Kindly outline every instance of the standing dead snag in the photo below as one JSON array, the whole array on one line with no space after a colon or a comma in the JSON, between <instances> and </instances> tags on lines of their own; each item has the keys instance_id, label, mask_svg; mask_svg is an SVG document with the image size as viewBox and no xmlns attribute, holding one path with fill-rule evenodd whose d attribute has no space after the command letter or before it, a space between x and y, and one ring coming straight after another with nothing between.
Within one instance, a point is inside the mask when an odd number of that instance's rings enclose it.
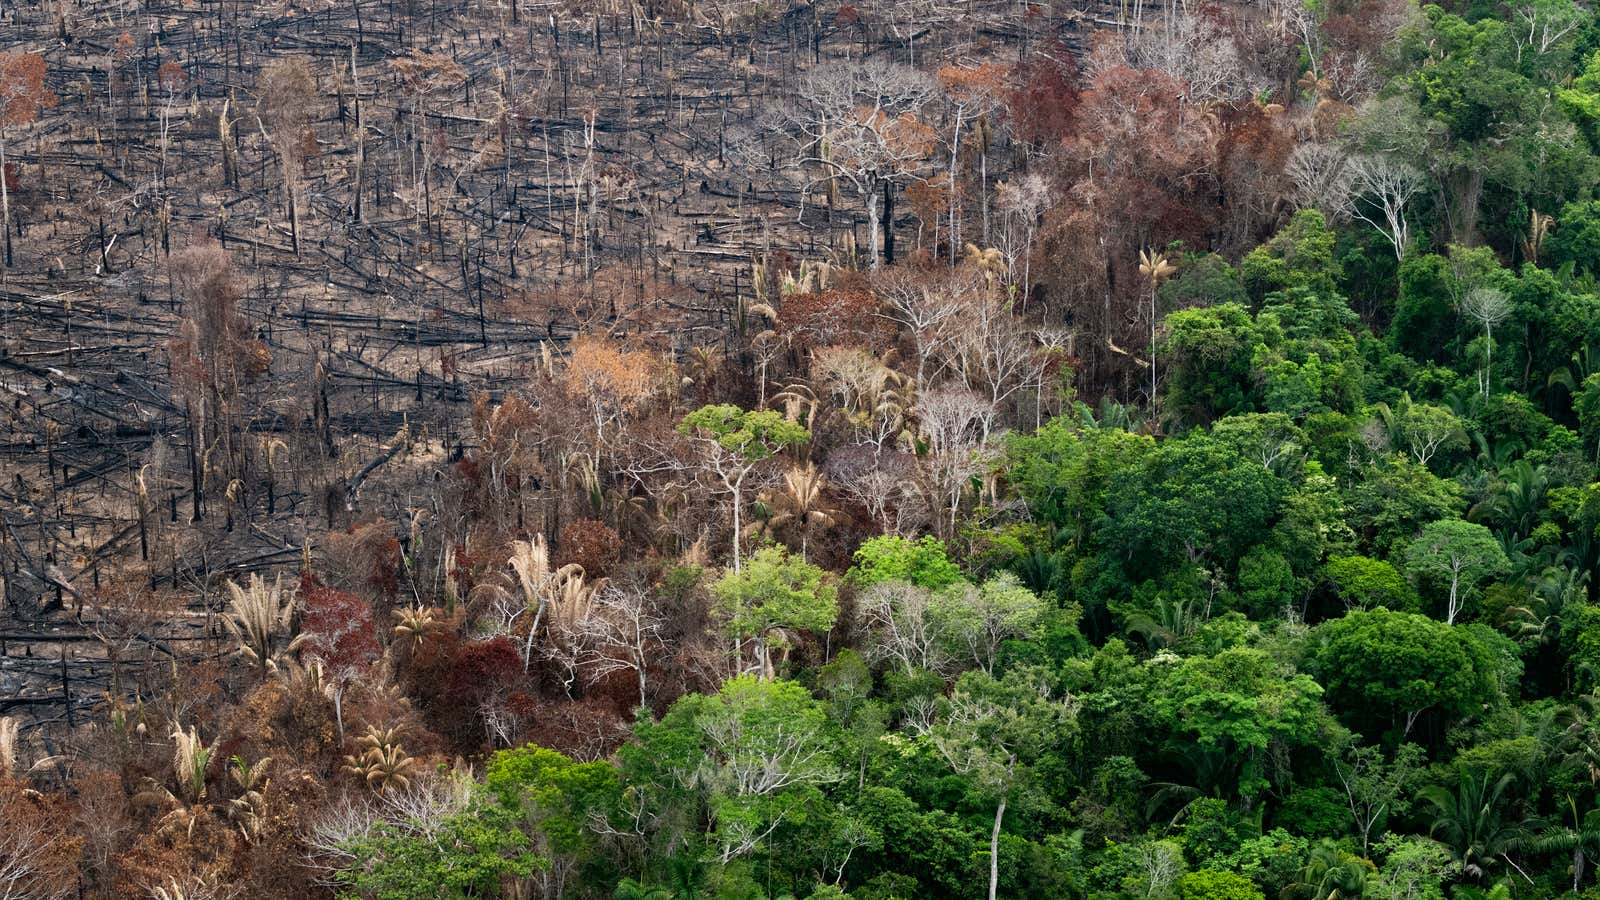
<instances>
[{"instance_id":1,"label":"standing dead snag","mask_svg":"<svg viewBox=\"0 0 1600 900\"><path fill-rule=\"evenodd\" d=\"M313 102L317 94L316 84L306 58L292 56L275 59L262 69L258 84L259 100L258 114L263 133L278 155L287 198L291 240L295 256L300 255L297 201L299 170L305 159L305 128L312 119Z\"/></svg>"},{"instance_id":2,"label":"standing dead snag","mask_svg":"<svg viewBox=\"0 0 1600 900\"><path fill-rule=\"evenodd\" d=\"M990 117L1000 108L1002 83L1009 70L1004 66L992 64L968 68L952 65L941 68L938 73L938 79L944 91L950 121L949 206L948 238L951 266L955 265L961 241L958 219L960 194L957 180L964 125L971 123L975 128L981 175L982 241L985 245L989 240L989 223L987 187L987 153L990 140Z\"/></svg>"},{"instance_id":3,"label":"standing dead snag","mask_svg":"<svg viewBox=\"0 0 1600 900\"><path fill-rule=\"evenodd\" d=\"M7 172L6 145L9 132L14 127L27 125L34 121L41 109L55 106L57 99L44 83L46 69L43 57L37 53L0 53L0 223L4 228L4 267L8 269L13 265L11 236L10 201Z\"/></svg>"},{"instance_id":4,"label":"standing dead snag","mask_svg":"<svg viewBox=\"0 0 1600 900\"><path fill-rule=\"evenodd\" d=\"M167 175L167 162L170 138L171 112L176 103L178 95L187 87L189 79L181 64L174 60L168 60L160 65L157 74L158 84L165 95L160 110L160 183L165 186Z\"/></svg>"},{"instance_id":5,"label":"standing dead snag","mask_svg":"<svg viewBox=\"0 0 1600 900\"><path fill-rule=\"evenodd\" d=\"M203 499L208 474L216 474L224 484L243 473L242 447L235 441L240 430L235 421L241 384L265 372L270 356L264 344L254 338L248 321L238 310L241 289L228 253L215 243L202 243L172 255L170 276L186 308L177 336L168 345L174 382L183 395L190 420L194 518L203 516Z\"/></svg>"},{"instance_id":6,"label":"standing dead snag","mask_svg":"<svg viewBox=\"0 0 1600 900\"><path fill-rule=\"evenodd\" d=\"M467 81L467 73L459 63L445 55L414 51L406 58L390 60L390 66L413 101L410 118L410 143L414 153L421 153L420 163L413 155L412 168L414 191L411 201L419 220L424 223L423 234L426 238L428 221L432 218L430 176L434 159L446 146L443 132L438 133L437 143L427 132L426 114L430 98L436 93L448 91Z\"/></svg>"},{"instance_id":7,"label":"standing dead snag","mask_svg":"<svg viewBox=\"0 0 1600 900\"><path fill-rule=\"evenodd\" d=\"M916 116L934 92L934 83L926 74L904 65L874 60L844 62L812 71L800 86L802 105L788 116L799 146L794 161L801 167L820 167L824 174L807 185L826 180L831 193L840 181L847 182L862 200L868 217L871 265L875 270L880 264L884 197L892 196L892 185L912 176L934 148L935 133Z\"/></svg>"}]
</instances>

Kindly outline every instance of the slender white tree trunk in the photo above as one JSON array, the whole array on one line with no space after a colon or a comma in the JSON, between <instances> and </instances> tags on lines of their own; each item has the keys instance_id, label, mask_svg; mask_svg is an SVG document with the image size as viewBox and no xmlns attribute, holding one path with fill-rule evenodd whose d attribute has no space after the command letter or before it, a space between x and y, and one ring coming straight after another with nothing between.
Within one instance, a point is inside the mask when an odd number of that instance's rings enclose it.
<instances>
[{"instance_id":1,"label":"slender white tree trunk","mask_svg":"<svg viewBox=\"0 0 1600 900\"><path fill-rule=\"evenodd\" d=\"M950 162L948 176L949 186L948 237L950 248L950 264L953 269L957 263L959 250L958 241L956 198L956 187L960 134L962 122L962 116L958 110L955 119L951 144Z\"/></svg>"},{"instance_id":2,"label":"slender white tree trunk","mask_svg":"<svg viewBox=\"0 0 1600 900\"><path fill-rule=\"evenodd\" d=\"M736 573L742 571L741 549L742 527L742 483L745 475L741 473L737 479L727 482L733 498L733 544L734 568Z\"/></svg>"},{"instance_id":3,"label":"slender white tree trunk","mask_svg":"<svg viewBox=\"0 0 1600 900\"><path fill-rule=\"evenodd\" d=\"M544 607L542 597L537 603L534 617L525 643L524 654L524 669L525 673L531 669L531 658L532 648L537 630L540 624Z\"/></svg>"},{"instance_id":4,"label":"slender white tree trunk","mask_svg":"<svg viewBox=\"0 0 1600 900\"><path fill-rule=\"evenodd\" d=\"M1150 306L1150 376L1151 380L1150 397L1151 409L1155 409L1157 398L1157 351L1156 342L1157 320L1157 289L1152 281L1152 290Z\"/></svg>"},{"instance_id":5,"label":"slender white tree trunk","mask_svg":"<svg viewBox=\"0 0 1600 900\"><path fill-rule=\"evenodd\" d=\"M344 689L340 687L334 690L333 695L333 702L335 710L337 732L339 741L342 746L344 737L342 714L342 700Z\"/></svg>"},{"instance_id":6,"label":"slender white tree trunk","mask_svg":"<svg viewBox=\"0 0 1600 900\"><path fill-rule=\"evenodd\" d=\"M1007 797L1003 793L998 804L991 834L990 847L988 900L996 900L998 880L998 842L1003 818L1007 804Z\"/></svg>"},{"instance_id":7,"label":"slender white tree trunk","mask_svg":"<svg viewBox=\"0 0 1600 900\"><path fill-rule=\"evenodd\" d=\"M1485 350L1484 397L1487 401L1490 395L1490 384L1492 377L1492 327L1486 321L1485 325L1486 343Z\"/></svg>"},{"instance_id":8,"label":"slender white tree trunk","mask_svg":"<svg viewBox=\"0 0 1600 900\"><path fill-rule=\"evenodd\" d=\"M870 264L870 269L876 272L880 267L881 236L880 229L881 212L879 206L880 201L875 185L873 189L867 192L866 201L866 209L868 214L870 235L869 244L871 257Z\"/></svg>"},{"instance_id":9,"label":"slender white tree trunk","mask_svg":"<svg viewBox=\"0 0 1600 900\"><path fill-rule=\"evenodd\" d=\"M3 225L4 233L0 235L0 269L6 268L9 263L9 255L7 251L10 245L9 208L9 196L7 179L5 174L6 164L5 141L0 135L0 225Z\"/></svg>"}]
</instances>

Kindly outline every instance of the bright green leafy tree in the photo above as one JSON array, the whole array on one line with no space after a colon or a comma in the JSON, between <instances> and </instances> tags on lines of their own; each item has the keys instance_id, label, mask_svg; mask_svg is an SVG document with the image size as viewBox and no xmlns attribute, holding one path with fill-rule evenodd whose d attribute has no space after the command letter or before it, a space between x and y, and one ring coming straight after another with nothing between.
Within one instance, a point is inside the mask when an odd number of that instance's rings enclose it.
<instances>
[{"instance_id":1,"label":"bright green leafy tree","mask_svg":"<svg viewBox=\"0 0 1600 900\"><path fill-rule=\"evenodd\" d=\"M1485 580L1509 571L1509 562L1498 540L1483 526L1456 519L1443 519L1427 525L1406 550L1407 568L1420 584L1445 594L1445 622L1453 625L1471 593Z\"/></svg>"},{"instance_id":2,"label":"bright green leafy tree","mask_svg":"<svg viewBox=\"0 0 1600 900\"><path fill-rule=\"evenodd\" d=\"M726 572L711 588L728 620L729 627L741 640L750 638L754 642L756 670L764 677L772 677L775 668L770 654L774 643L788 649L799 631L825 633L832 628L838 614L837 591L830 576L798 556L791 556L785 547L775 546L759 550L743 569Z\"/></svg>"},{"instance_id":3,"label":"bright green leafy tree","mask_svg":"<svg viewBox=\"0 0 1600 900\"><path fill-rule=\"evenodd\" d=\"M772 410L747 411L731 404L705 406L685 416L677 428L680 432L693 438L700 448L706 466L716 477L719 489L731 497L734 564L736 570L741 569L742 501L746 481L759 464L786 449L803 444L810 439L810 431Z\"/></svg>"}]
</instances>

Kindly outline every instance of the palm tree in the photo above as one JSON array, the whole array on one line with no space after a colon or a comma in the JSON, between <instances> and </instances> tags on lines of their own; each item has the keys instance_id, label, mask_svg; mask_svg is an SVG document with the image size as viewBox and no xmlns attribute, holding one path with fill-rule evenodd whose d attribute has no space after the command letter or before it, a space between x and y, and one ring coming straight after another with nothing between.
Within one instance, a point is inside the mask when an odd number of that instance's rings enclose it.
<instances>
[{"instance_id":1,"label":"palm tree","mask_svg":"<svg viewBox=\"0 0 1600 900\"><path fill-rule=\"evenodd\" d=\"M1063 555L1041 548L1036 548L1019 558L1013 566L1013 570L1026 587L1037 594L1048 597L1056 594L1066 582L1069 574L1063 560Z\"/></svg>"},{"instance_id":2,"label":"palm tree","mask_svg":"<svg viewBox=\"0 0 1600 900\"><path fill-rule=\"evenodd\" d=\"M1539 525L1539 514L1550 486L1548 471L1544 466L1535 467L1523 459L1518 459L1500 473L1490 486L1488 497L1472 508L1468 517L1474 521L1488 521L1505 527L1517 538L1525 537Z\"/></svg>"},{"instance_id":3,"label":"palm tree","mask_svg":"<svg viewBox=\"0 0 1600 900\"><path fill-rule=\"evenodd\" d=\"M704 889L706 878L705 864L693 856L679 854L669 861L671 871L670 879L675 900L698 900Z\"/></svg>"},{"instance_id":4,"label":"palm tree","mask_svg":"<svg viewBox=\"0 0 1600 900\"><path fill-rule=\"evenodd\" d=\"M818 373L818 380L835 400L839 411L860 436L880 447L897 437L905 428L907 415L914 402L914 379L893 368L894 350L876 356L859 347L827 347L813 353L813 371Z\"/></svg>"},{"instance_id":5,"label":"palm tree","mask_svg":"<svg viewBox=\"0 0 1600 900\"><path fill-rule=\"evenodd\" d=\"M259 665L264 672L273 667L276 646L280 638L288 634L295 607L293 593L283 591L280 576L269 587L259 574L252 573L245 588L230 580L226 584L232 598L224 624L239 643L238 653Z\"/></svg>"},{"instance_id":6,"label":"palm tree","mask_svg":"<svg viewBox=\"0 0 1600 900\"><path fill-rule=\"evenodd\" d=\"M233 755L228 771L231 779L241 792L238 797L227 800L223 807L228 817L237 824L246 842L250 842L259 832L265 805L264 790L266 782L265 772L272 762L272 757L264 757L251 766L240 755Z\"/></svg>"},{"instance_id":7,"label":"palm tree","mask_svg":"<svg viewBox=\"0 0 1600 900\"><path fill-rule=\"evenodd\" d=\"M217 744L206 745L201 740L197 729L191 726L187 731L178 726L170 735L174 742L172 768L176 790L153 778L144 778L144 788L133 798L136 804L169 807L155 825L161 833L183 832L191 837L206 812L207 772Z\"/></svg>"},{"instance_id":8,"label":"palm tree","mask_svg":"<svg viewBox=\"0 0 1600 900\"><path fill-rule=\"evenodd\" d=\"M635 880L630 878L624 878L617 886L613 894L614 900L672 900L675 896L673 891L665 887Z\"/></svg>"},{"instance_id":9,"label":"palm tree","mask_svg":"<svg viewBox=\"0 0 1600 900\"><path fill-rule=\"evenodd\" d=\"M1568 808L1572 824L1568 826L1552 826L1545 829L1537 836L1526 842L1528 847L1536 852L1549 853L1571 852L1572 892L1578 893L1587 864L1592 859L1600 859L1600 808L1592 809L1580 818L1576 802L1568 795Z\"/></svg>"},{"instance_id":10,"label":"palm tree","mask_svg":"<svg viewBox=\"0 0 1600 900\"><path fill-rule=\"evenodd\" d=\"M399 729L392 727L380 729L375 726L369 726L366 734L357 740L358 754L346 755L341 769L344 773L360 780L376 793L383 793L391 789L404 791L411 785L412 774L417 761L408 755L401 741Z\"/></svg>"},{"instance_id":11,"label":"palm tree","mask_svg":"<svg viewBox=\"0 0 1600 900\"><path fill-rule=\"evenodd\" d=\"M774 406L781 405L786 419L814 430L819 415L822 410L822 405L811 388L803 383L796 383L788 386L782 391L773 395L771 401Z\"/></svg>"},{"instance_id":12,"label":"palm tree","mask_svg":"<svg viewBox=\"0 0 1600 900\"><path fill-rule=\"evenodd\" d=\"M1368 875L1374 870L1369 860L1347 851L1332 839L1325 838L1312 848L1306 863L1291 890L1298 894L1317 900L1349 900L1363 896Z\"/></svg>"},{"instance_id":13,"label":"palm tree","mask_svg":"<svg viewBox=\"0 0 1600 900\"><path fill-rule=\"evenodd\" d=\"M1509 628L1513 637L1533 640L1538 646L1552 646L1559 642L1563 622L1568 611L1584 604L1584 592L1589 573L1570 566L1548 566L1536 576L1529 576L1526 580L1529 590L1526 604L1505 609L1498 624L1504 628Z\"/></svg>"},{"instance_id":14,"label":"palm tree","mask_svg":"<svg viewBox=\"0 0 1600 900\"><path fill-rule=\"evenodd\" d=\"M1163 592L1157 596L1154 609L1149 611L1139 610L1128 614L1125 627L1130 634L1141 634L1150 650L1169 649L1191 635L1204 621L1199 611L1193 608L1191 601L1183 598L1174 598Z\"/></svg>"},{"instance_id":15,"label":"palm tree","mask_svg":"<svg viewBox=\"0 0 1600 900\"><path fill-rule=\"evenodd\" d=\"M1596 721L1600 719L1600 695L1591 694L1580 698L1567 711L1569 723L1563 734L1563 759L1568 764L1581 766L1588 774L1591 785L1600 785L1600 728L1596 728Z\"/></svg>"},{"instance_id":16,"label":"palm tree","mask_svg":"<svg viewBox=\"0 0 1600 900\"><path fill-rule=\"evenodd\" d=\"M1150 401L1153 408L1156 402L1157 374L1156 350L1157 314L1157 298L1160 285L1176 272L1176 267L1171 264L1165 255L1152 250L1141 250L1139 256L1140 260L1139 271L1148 281L1150 293Z\"/></svg>"},{"instance_id":17,"label":"palm tree","mask_svg":"<svg viewBox=\"0 0 1600 900\"><path fill-rule=\"evenodd\" d=\"M1146 803L1145 818L1152 820L1176 803L1176 810L1168 822L1168 828L1174 828L1187 815L1195 801L1208 797L1222 797L1233 770L1229 754L1214 746L1172 742L1164 750L1165 761L1175 769L1187 772L1186 783L1175 781L1150 783L1150 787L1154 789Z\"/></svg>"},{"instance_id":18,"label":"palm tree","mask_svg":"<svg viewBox=\"0 0 1600 900\"><path fill-rule=\"evenodd\" d=\"M443 624L435 614L435 609L428 607L417 606L393 611L397 622L393 630L394 641L400 645L408 646L413 653L420 649L430 633L441 629Z\"/></svg>"},{"instance_id":19,"label":"palm tree","mask_svg":"<svg viewBox=\"0 0 1600 900\"><path fill-rule=\"evenodd\" d=\"M840 511L828 505L825 493L827 485L827 478L814 464L809 462L802 466L791 468L784 476L782 489L772 494L766 501L772 512L766 523L768 527L775 530L787 527L797 528L801 536L801 556L806 557L809 536L813 529L825 530L839 523Z\"/></svg>"},{"instance_id":20,"label":"palm tree","mask_svg":"<svg viewBox=\"0 0 1600 900\"><path fill-rule=\"evenodd\" d=\"M173 769L179 789L180 799L193 803L206 798L206 773L216 748L214 744L208 746L201 741L197 729L192 726L186 731L177 727L171 735L174 741Z\"/></svg>"},{"instance_id":21,"label":"palm tree","mask_svg":"<svg viewBox=\"0 0 1600 900\"><path fill-rule=\"evenodd\" d=\"M1508 772L1495 779L1490 772L1474 772L1462 766L1458 771L1458 783L1453 791L1441 785L1428 786L1418 793L1418 798L1434 807L1434 822L1430 832L1451 847L1467 872L1480 880L1496 856L1502 859L1526 837L1529 823L1507 821L1505 814L1509 794L1516 777Z\"/></svg>"},{"instance_id":22,"label":"palm tree","mask_svg":"<svg viewBox=\"0 0 1600 900\"><path fill-rule=\"evenodd\" d=\"M724 357L720 349L710 345L702 345L691 348L686 356L683 370L682 387L691 388L701 397L710 397L714 382L722 370Z\"/></svg>"},{"instance_id":23,"label":"palm tree","mask_svg":"<svg viewBox=\"0 0 1600 900\"><path fill-rule=\"evenodd\" d=\"M569 581L577 580L581 584L583 577L582 567L572 563L556 569L552 567L548 544L543 534L537 534L532 541L514 541L513 554L508 561L517 577L527 609L533 611L533 618L523 651L525 671L531 663L533 643L548 606L564 593Z\"/></svg>"}]
</instances>

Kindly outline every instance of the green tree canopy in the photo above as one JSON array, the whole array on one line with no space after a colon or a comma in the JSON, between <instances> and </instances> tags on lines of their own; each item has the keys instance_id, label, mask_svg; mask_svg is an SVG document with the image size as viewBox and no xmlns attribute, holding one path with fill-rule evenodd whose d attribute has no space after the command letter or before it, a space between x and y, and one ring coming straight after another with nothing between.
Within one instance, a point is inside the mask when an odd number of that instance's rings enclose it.
<instances>
[{"instance_id":1,"label":"green tree canopy","mask_svg":"<svg viewBox=\"0 0 1600 900\"><path fill-rule=\"evenodd\" d=\"M1502 668L1490 649L1464 629L1420 615L1380 609L1353 612L1319 626L1316 668L1333 709L1351 725L1370 732L1386 726L1407 734L1421 715L1433 711L1450 719L1476 712L1500 697L1499 678Z\"/></svg>"},{"instance_id":2,"label":"green tree canopy","mask_svg":"<svg viewBox=\"0 0 1600 900\"><path fill-rule=\"evenodd\" d=\"M942 588L963 580L959 567L950 559L944 542L931 535L912 540L899 535L879 535L865 541L854 554L854 565L849 573L850 581L864 589L885 581L900 580L928 589Z\"/></svg>"},{"instance_id":3,"label":"green tree canopy","mask_svg":"<svg viewBox=\"0 0 1600 900\"><path fill-rule=\"evenodd\" d=\"M1188 657L1166 674L1153 696L1157 718L1184 742L1192 739L1198 750L1237 767L1237 793L1249 800L1266 788L1265 761L1269 746L1276 743L1289 748L1315 743L1328 723L1320 702L1322 688L1308 675L1286 672L1281 664L1265 651L1235 646L1211 656Z\"/></svg>"},{"instance_id":4,"label":"green tree canopy","mask_svg":"<svg viewBox=\"0 0 1600 900\"><path fill-rule=\"evenodd\" d=\"M1509 569L1509 562L1498 540L1483 526L1456 519L1443 519L1424 526L1420 535L1407 546L1405 555L1409 572L1424 590L1441 600L1447 624L1454 624L1470 595L1487 579L1506 573Z\"/></svg>"},{"instance_id":5,"label":"green tree canopy","mask_svg":"<svg viewBox=\"0 0 1600 900\"><path fill-rule=\"evenodd\" d=\"M768 651L775 635L781 632L804 631L825 633L832 628L838 614L837 591L832 579L818 567L790 554L785 547L775 546L759 550L742 570L725 572L713 585L711 590L728 622L728 627L738 636L754 639L757 647L757 663L763 672L771 673L773 664Z\"/></svg>"}]
</instances>

